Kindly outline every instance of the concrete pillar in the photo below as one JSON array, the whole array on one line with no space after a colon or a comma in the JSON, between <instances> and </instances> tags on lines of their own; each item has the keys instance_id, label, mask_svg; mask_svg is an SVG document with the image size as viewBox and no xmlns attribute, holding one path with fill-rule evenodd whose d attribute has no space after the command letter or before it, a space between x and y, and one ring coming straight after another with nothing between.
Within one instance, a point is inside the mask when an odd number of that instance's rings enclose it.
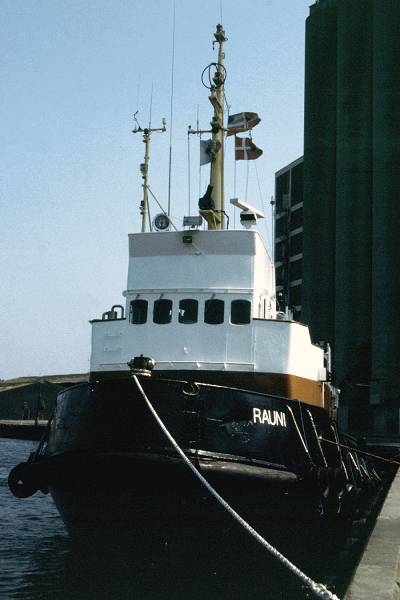
<instances>
[{"instance_id":1,"label":"concrete pillar","mask_svg":"<svg viewBox=\"0 0 400 600\"><path fill-rule=\"evenodd\" d=\"M371 214L372 192L372 0L342 0L338 3L337 52L336 189L336 250L335 327L335 351L334 362L335 380L339 386L345 388L346 382L370 381L371 299Z\"/></svg>"},{"instance_id":2,"label":"concrete pillar","mask_svg":"<svg viewBox=\"0 0 400 600\"><path fill-rule=\"evenodd\" d=\"M387 427L386 423L387 421L387 413L386 409L382 407L378 410L374 410L373 428L373 432L375 433L382 434L386 433Z\"/></svg>"},{"instance_id":3,"label":"concrete pillar","mask_svg":"<svg viewBox=\"0 0 400 600\"><path fill-rule=\"evenodd\" d=\"M335 241L335 179L336 155L336 6L328 6L322 10L311 11L306 23L305 114L304 163L304 196L302 312L302 320L310 325L311 334L314 341L324 340L333 343L334 339Z\"/></svg>"},{"instance_id":4,"label":"concrete pillar","mask_svg":"<svg viewBox=\"0 0 400 600\"><path fill-rule=\"evenodd\" d=\"M398 377L400 370L400 269L398 264L400 231L400 37L399 33L400 13L400 3L396 0L381 0L374 2L374 20L373 69L374 86L373 101L373 129L374 143L373 166L374 179L373 183L372 290L372 387L371 402L376 404L388 400L400 400Z\"/></svg>"}]
</instances>

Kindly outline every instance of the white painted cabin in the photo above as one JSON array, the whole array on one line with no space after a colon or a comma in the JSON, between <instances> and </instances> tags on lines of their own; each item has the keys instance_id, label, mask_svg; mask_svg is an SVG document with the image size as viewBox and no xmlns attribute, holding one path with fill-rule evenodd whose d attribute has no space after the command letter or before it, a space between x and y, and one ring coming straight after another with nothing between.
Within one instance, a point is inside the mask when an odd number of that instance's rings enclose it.
<instances>
[{"instance_id":1,"label":"white painted cabin","mask_svg":"<svg viewBox=\"0 0 400 600\"><path fill-rule=\"evenodd\" d=\"M177 232L158 232L129 234L129 264L127 289L124 293L126 300L126 319L92 321L92 341L91 372L128 371L127 361L141 354L153 358L156 362L155 370L197 370L240 371L294 375L314 381L326 379L323 350L311 344L308 328L300 323L276 319L274 268L257 230L186 230Z\"/></svg>"}]
</instances>

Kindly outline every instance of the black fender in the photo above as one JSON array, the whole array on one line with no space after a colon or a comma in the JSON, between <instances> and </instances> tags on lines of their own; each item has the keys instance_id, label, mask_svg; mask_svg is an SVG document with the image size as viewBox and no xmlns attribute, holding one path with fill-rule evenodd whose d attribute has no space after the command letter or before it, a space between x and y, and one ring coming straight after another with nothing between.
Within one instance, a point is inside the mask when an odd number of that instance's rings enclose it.
<instances>
[{"instance_id":1,"label":"black fender","mask_svg":"<svg viewBox=\"0 0 400 600\"><path fill-rule=\"evenodd\" d=\"M26 498L31 496L37 492L39 488L35 483L31 475L31 469L29 463L20 463L11 470L8 477L8 484L11 492L18 498Z\"/></svg>"}]
</instances>

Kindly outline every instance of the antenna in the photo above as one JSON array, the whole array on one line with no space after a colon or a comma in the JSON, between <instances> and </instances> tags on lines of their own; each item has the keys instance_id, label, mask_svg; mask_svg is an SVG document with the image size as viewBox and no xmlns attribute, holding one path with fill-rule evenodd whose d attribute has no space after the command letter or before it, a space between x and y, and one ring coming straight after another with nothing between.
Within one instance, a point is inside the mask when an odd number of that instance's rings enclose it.
<instances>
[{"instance_id":1,"label":"antenna","mask_svg":"<svg viewBox=\"0 0 400 600\"><path fill-rule=\"evenodd\" d=\"M141 80L141 75L138 76L137 89L137 93L136 106L139 107L140 94Z\"/></svg>"},{"instance_id":2,"label":"antenna","mask_svg":"<svg viewBox=\"0 0 400 600\"><path fill-rule=\"evenodd\" d=\"M150 158L150 144L151 134L154 132L166 132L166 121L164 117L162 120L162 127L158 128L141 128L137 118L138 112L137 110L133 117L135 123L135 127L132 131L132 133L143 133L143 141L145 144L145 151L144 162L140 164L140 170L143 182L142 186L143 190L143 198L140 204L140 212L142 219L142 224L141 231L145 233L147 226L147 221L150 219L148 201L148 193L149 189L148 180L148 165ZM150 109L150 125L151 123L151 112L152 100L151 98Z\"/></svg>"},{"instance_id":3,"label":"antenna","mask_svg":"<svg viewBox=\"0 0 400 600\"><path fill-rule=\"evenodd\" d=\"M151 127L152 113L153 95L153 84L152 82L150 98L149 116L149 130Z\"/></svg>"},{"instance_id":4,"label":"antenna","mask_svg":"<svg viewBox=\"0 0 400 600\"><path fill-rule=\"evenodd\" d=\"M190 216L191 202L191 166L190 145L190 136L188 132L187 146L188 154L188 213Z\"/></svg>"},{"instance_id":5,"label":"antenna","mask_svg":"<svg viewBox=\"0 0 400 600\"><path fill-rule=\"evenodd\" d=\"M201 193L201 163L199 159L198 172L198 196L200 199ZM196 129L199 130L199 104L197 104L197 112ZM200 144L201 142L201 132L200 134Z\"/></svg>"},{"instance_id":6,"label":"antenna","mask_svg":"<svg viewBox=\"0 0 400 600\"><path fill-rule=\"evenodd\" d=\"M173 11L173 21L172 44L172 50L171 73L171 87L170 110L170 128L169 151L169 166L168 189L168 206L167 204L168 215L170 214L171 204L171 184L172 162L172 137L173 115L173 109L174 87L174 74L175 52L175 2L174 0Z\"/></svg>"},{"instance_id":7,"label":"antenna","mask_svg":"<svg viewBox=\"0 0 400 600\"><path fill-rule=\"evenodd\" d=\"M271 234L272 240L272 260L274 267L275 265L275 213L275 206L276 204L274 196L271 196L270 204L271 206L271 226L272 236Z\"/></svg>"}]
</instances>

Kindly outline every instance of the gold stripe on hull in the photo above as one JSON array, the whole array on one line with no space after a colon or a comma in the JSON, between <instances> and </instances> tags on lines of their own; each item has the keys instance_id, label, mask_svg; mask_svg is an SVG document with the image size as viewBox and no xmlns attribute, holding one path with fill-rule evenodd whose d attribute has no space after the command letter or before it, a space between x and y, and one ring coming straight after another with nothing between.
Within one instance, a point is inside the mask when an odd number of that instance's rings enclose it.
<instances>
[{"instance_id":1,"label":"gold stripe on hull","mask_svg":"<svg viewBox=\"0 0 400 600\"><path fill-rule=\"evenodd\" d=\"M329 412L331 400L329 388L322 382L311 380L294 375L270 373L256 373L196 370L156 370L152 372L152 377L169 379L188 380L215 385L238 388L286 398L290 400L298 400L307 404L323 408ZM103 371L90 373L90 381L106 380L117 378L128 378L128 372Z\"/></svg>"}]
</instances>

